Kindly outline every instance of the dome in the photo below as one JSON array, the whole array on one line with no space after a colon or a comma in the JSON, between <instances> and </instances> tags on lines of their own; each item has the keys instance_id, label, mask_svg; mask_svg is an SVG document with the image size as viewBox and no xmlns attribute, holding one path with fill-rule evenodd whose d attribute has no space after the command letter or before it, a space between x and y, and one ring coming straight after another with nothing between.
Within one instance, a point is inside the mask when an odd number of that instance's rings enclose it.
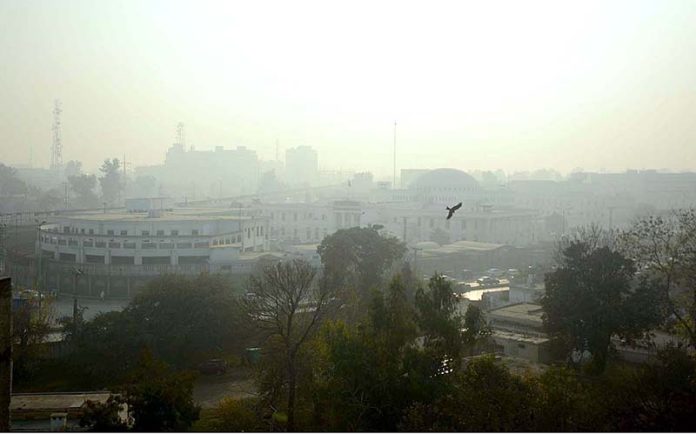
<instances>
[{"instance_id":1,"label":"dome","mask_svg":"<svg viewBox=\"0 0 696 434\"><path fill-rule=\"evenodd\" d=\"M411 189L422 190L438 190L461 191L477 191L481 188L478 183L473 177L462 171L456 169L444 168L433 170L418 177L411 185Z\"/></svg>"}]
</instances>

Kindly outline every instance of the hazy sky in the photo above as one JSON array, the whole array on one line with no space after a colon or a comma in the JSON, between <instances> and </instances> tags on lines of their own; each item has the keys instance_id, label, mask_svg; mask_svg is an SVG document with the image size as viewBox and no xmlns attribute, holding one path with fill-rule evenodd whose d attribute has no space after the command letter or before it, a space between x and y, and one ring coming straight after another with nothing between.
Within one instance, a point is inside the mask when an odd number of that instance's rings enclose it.
<instances>
[{"instance_id":1,"label":"hazy sky","mask_svg":"<svg viewBox=\"0 0 696 434\"><path fill-rule=\"evenodd\" d=\"M27 163L32 149L34 166L49 164L53 99L63 102L64 161L77 158L91 168L106 157L123 157L137 164L160 163L174 138L177 121L186 124L187 141L198 149L244 145L256 149L262 159L274 158L276 139L281 149L302 144L317 148L322 169L355 168L391 175L393 121L397 120L397 168L436 167L515 170L548 167L567 172L573 168L620 170L627 168L696 169L696 1L456 2L354 1L337 2L191 1L54 1L0 0L0 162Z\"/></svg>"}]
</instances>

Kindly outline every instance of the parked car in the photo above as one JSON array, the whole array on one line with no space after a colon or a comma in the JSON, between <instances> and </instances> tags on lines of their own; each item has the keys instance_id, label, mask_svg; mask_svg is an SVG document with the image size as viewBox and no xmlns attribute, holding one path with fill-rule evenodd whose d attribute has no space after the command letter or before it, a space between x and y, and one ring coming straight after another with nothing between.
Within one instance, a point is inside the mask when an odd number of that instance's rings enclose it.
<instances>
[{"instance_id":1,"label":"parked car","mask_svg":"<svg viewBox=\"0 0 696 434\"><path fill-rule=\"evenodd\" d=\"M500 281L496 278L488 276L484 276L478 279L477 278L477 283L482 287L492 287L500 284Z\"/></svg>"},{"instance_id":2,"label":"parked car","mask_svg":"<svg viewBox=\"0 0 696 434\"><path fill-rule=\"evenodd\" d=\"M210 359L198 365L198 369L202 374L209 375L221 375L225 373L227 369L227 362L222 359Z\"/></svg>"}]
</instances>

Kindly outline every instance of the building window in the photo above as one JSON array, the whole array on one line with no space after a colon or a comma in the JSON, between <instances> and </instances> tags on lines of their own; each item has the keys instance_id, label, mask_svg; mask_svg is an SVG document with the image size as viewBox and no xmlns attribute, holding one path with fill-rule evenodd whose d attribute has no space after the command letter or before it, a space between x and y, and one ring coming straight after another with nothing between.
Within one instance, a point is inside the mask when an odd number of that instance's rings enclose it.
<instances>
[{"instance_id":1,"label":"building window","mask_svg":"<svg viewBox=\"0 0 696 434\"><path fill-rule=\"evenodd\" d=\"M113 236L114 234L114 230L107 230L107 235Z\"/></svg>"},{"instance_id":2,"label":"building window","mask_svg":"<svg viewBox=\"0 0 696 434\"><path fill-rule=\"evenodd\" d=\"M66 240L64 239L58 239L58 245L64 245L62 246L66 245Z\"/></svg>"},{"instance_id":3,"label":"building window","mask_svg":"<svg viewBox=\"0 0 696 434\"><path fill-rule=\"evenodd\" d=\"M93 229L89 229L88 232L89 235L93 235L94 234L94 230Z\"/></svg>"},{"instance_id":4,"label":"building window","mask_svg":"<svg viewBox=\"0 0 696 434\"><path fill-rule=\"evenodd\" d=\"M81 234L85 234L85 230L83 227L80 231Z\"/></svg>"},{"instance_id":5,"label":"building window","mask_svg":"<svg viewBox=\"0 0 696 434\"><path fill-rule=\"evenodd\" d=\"M68 226L64 226L63 228L63 232L66 233L70 233L70 227Z\"/></svg>"},{"instance_id":6,"label":"building window","mask_svg":"<svg viewBox=\"0 0 696 434\"><path fill-rule=\"evenodd\" d=\"M108 247L111 248L119 248L121 247L121 243L119 242L110 241L108 244Z\"/></svg>"},{"instance_id":7,"label":"building window","mask_svg":"<svg viewBox=\"0 0 696 434\"><path fill-rule=\"evenodd\" d=\"M83 241L83 247L92 247L94 246L94 242L91 240L85 240L87 241Z\"/></svg>"},{"instance_id":8,"label":"building window","mask_svg":"<svg viewBox=\"0 0 696 434\"><path fill-rule=\"evenodd\" d=\"M143 230L142 232L141 230L141 236L149 236L150 234L151 233L147 230Z\"/></svg>"},{"instance_id":9,"label":"building window","mask_svg":"<svg viewBox=\"0 0 696 434\"><path fill-rule=\"evenodd\" d=\"M136 247L136 243L134 242L124 242L123 244L123 248L126 249L135 249Z\"/></svg>"},{"instance_id":10,"label":"building window","mask_svg":"<svg viewBox=\"0 0 696 434\"><path fill-rule=\"evenodd\" d=\"M156 233L157 236L163 236L164 234L164 230L157 230Z\"/></svg>"},{"instance_id":11,"label":"building window","mask_svg":"<svg viewBox=\"0 0 696 434\"><path fill-rule=\"evenodd\" d=\"M106 247L106 243L103 241L96 241L95 243L95 247L98 248L102 248Z\"/></svg>"},{"instance_id":12,"label":"building window","mask_svg":"<svg viewBox=\"0 0 696 434\"><path fill-rule=\"evenodd\" d=\"M149 240L144 240L142 243L142 248L145 249L155 249L156 247L156 243L152 242Z\"/></svg>"},{"instance_id":13,"label":"building window","mask_svg":"<svg viewBox=\"0 0 696 434\"><path fill-rule=\"evenodd\" d=\"M208 248L209 246L209 242L207 241L203 241L199 242L195 242L194 244L194 248Z\"/></svg>"},{"instance_id":14,"label":"building window","mask_svg":"<svg viewBox=\"0 0 696 434\"><path fill-rule=\"evenodd\" d=\"M120 233L121 236L127 236L127 230L121 230Z\"/></svg>"},{"instance_id":15,"label":"building window","mask_svg":"<svg viewBox=\"0 0 696 434\"><path fill-rule=\"evenodd\" d=\"M177 236L179 235L179 231L177 230L171 230L171 236Z\"/></svg>"},{"instance_id":16,"label":"building window","mask_svg":"<svg viewBox=\"0 0 696 434\"><path fill-rule=\"evenodd\" d=\"M192 243L188 242L184 242L186 243L177 243L176 246L177 249L188 249L192 248Z\"/></svg>"},{"instance_id":17,"label":"building window","mask_svg":"<svg viewBox=\"0 0 696 434\"><path fill-rule=\"evenodd\" d=\"M192 232L192 236L198 236L199 234L199 230L197 229L193 229Z\"/></svg>"}]
</instances>

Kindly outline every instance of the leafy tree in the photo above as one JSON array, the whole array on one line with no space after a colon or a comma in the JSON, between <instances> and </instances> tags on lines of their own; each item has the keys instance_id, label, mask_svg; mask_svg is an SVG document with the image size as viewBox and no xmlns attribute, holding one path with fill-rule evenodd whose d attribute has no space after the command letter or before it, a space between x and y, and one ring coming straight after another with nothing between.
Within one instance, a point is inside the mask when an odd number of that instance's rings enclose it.
<instances>
[{"instance_id":1,"label":"leafy tree","mask_svg":"<svg viewBox=\"0 0 696 434\"><path fill-rule=\"evenodd\" d=\"M358 299L366 302L369 298L369 289L378 288L382 285L386 272L395 263L401 259L406 251L405 245L394 237L383 237L374 227L364 228L355 227L348 229L342 229L325 238L317 249L321 259L327 284L338 290L353 289L358 290Z\"/></svg>"},{"instance_id":2,"label":"leafy tree","mask_svg":"<svg viewBox=\"0 0 696 434\"><path fill-rule=\"evenodd\" d=\"M602 394L598 403L607 409L608 416L605 431L680 431L691 432L696 430L696 422L693 417L693 410L696 406L696 359L682 347L669 346L659 351L656 363L646 364L636 367L618 367L607 373L602 384Z\"/></svg>"},{"instance_id":3,"label":"leafy tree","mask_svg":"<svg viewBox=\"0 0 696 434\"><path fill-rule=\"evenodd\" d=\"M546 275L546 292L541 301L544 312L543 318L545 327L551 336L562 343L569 355L573 350L583 353L588 350L591 354L594 366L599 371L604 369L610 346L610 338L615 334L631 337L639 335L658 323L660 319L650 290L642 286L632 287L635 268L631 260L605 246L593 248L590 243L583 241L573 241L563 251L559 267L553 272Z\"/></svg>"},{"instance_id":4,"label":"leafy tree","mask_svg":"<svg viewBox=\"0 0 696 434\"><path fill-rule=\"evenodd\" d=\"M436 274L430 280L428 285L429 291L419 289L416 294L415 304L417 311L418 325L421 332L424 336L424 347L433 352L441 360L447 358L458 360L462 347L462 317L457 312L457 300L450 282L441 275Z\"/></svg>"},{"instance_id":5,"label":"leafy tree","mask_svg":"<svg viewBox=\"0 0 696 434\"><path fill-rule=\"evenodd\" d=\"M211 420L207 421L205 427L205 431L235 432L252 432L269 431L269 425L265 424L261 413L259 400L256 398L245 398L241 399L225 398L213 409Z\"/></svg>"},{"instance_id":6,"label":"leafy tree","mask_svg":"<svg viewBox=\"0 0 696 434\"><path fill-rule=\"evenodd\" d=\"M27 186L22 180L17 177L16 170L13 168L0 163L0 196L8 196L21 194L25 194L27 191Z\"/></svg>"},{"instance_id":7,"label":"leafy tree","mask_svg":"<svg viewBox=\"0 0 696 434\"><path fill-rule=\"evenodd\" d=\"M645 283L659 292L661 300L667 311L677 321L680 330L689 340L691 346L696 349L696 209L674 211L668 216L651 216L638 219L630 229L622 233L619 239L621 243L620 247L625 254L633 259L640 268Z\"/></svg>"},{"instance_id":8,"label":"leafy tree","mask_svg":"<svg viewBox=\"0 0 696 434\"><path fill-rule=\"evenodd\" d=\"M464 344L468 349L473 350L476 345L486 340L490 336L492 332L480 308L474 304L469 304L464 316L463 326L464 330L463 335L463 340Z\"/></svg>"},{"instance_id":9,"label":"leafy tree","mask_svg":"<svg viewBox=\"0 0 696 434\"><path fill-rule=\"evenodd\" d=\"M42 346L51 329L50 325L53 314L52 306L45 300L32 299L23 301L12 313L12 335L13 367L14 375L21 378L31 375L32 368L43 354L44 347Z\"/></svg>"},{"instance_id":10,"label":"leafy tree","mask_svg":"<svg viewBox=\"0 0 696 434\"><path fill-rule=\"evenodd\" d=\"M279 351L274 354L285 363L285 377L287 381L287 429L292 432L295 428L295 403L297 390L298 360L301 350L317 327L331 300L331 294L329 287L316 281L316 270L306 261L294 260L289 262L279 263L265 268L260 276L251 276L249 290L254 294L253 298L247 299L245 305L248 318L268 333L270 339L275 339Z\"/></svg>"},{"instance_id":11,"label":"leafy tree","mask_svg":"<svg viewBox=\"0 0 696 434\"><path fill-rule=\"evenodd\" d=\"M465 431L484 432L507 431L529 431L535 429L533 400L535 389L521 378L510 373L508 369L495 363L492 357L484 357L470 361L462 373L457 373L451 380L451 389L429 402L415 402L405 412L400 427L402 431Z\"/></svg>"},{"instance_id":12,"label":"leafy tree","mask_svg":"<svg viewBox=\"0 0 696 434\"><path fill-rule=\"evenodd\" d=\"M166 275L150 282L131 302L123 311L100 314L82 325L78 336L73 336L76 351L71 356L74 365L82 370L87 378L93 379L95 387L118 384L132 367L143 347L149 348L156 357L178 368L190 368L207 359L221 356L244 348L245 330L240 326L242 314L235 292L229 281L221 276L203 274L194 278ZM65 332L72 331L69 326Z\"/></svg>"},{"instance_id":13,"label":"leafy tree","mask_svg":"<svg viewBox=\"0 0 696 434\"><path fill-rule=\"evenodd\" d=\"M98 198L94 190L96 186L96 175L77 174L79 175L69 176L68 179L71 190L77 195L76 202L76 207L93 207L98 205Z\"/></svg>"},{"instance_id":14,"label":"leafy tree","mask_svg":"<svg viewBox=\"0 0 696 434\"><path fill-rule=\"evenodd\" d=\"M120 418L120 413L125 412L125 401L120 395L111 395L105 403L90 401L86 401L82 409L83 413L79 423L80 427L95 432L125 432L128 428L128 424Z\"/></svg>"},{"instance_id":15,"label":"leafy tree","mask_svg":"<svg viewBox=\"0 0 696 434\"><path fill-rule=\"evenodd\" d=\"M68 178L78 176L80 176L82 172L82 162L75 160L71 160L66 163L64 171L65 177Z\"/></svg>"},{"instance_id":16,"label":"leafy tree","mask_svg":"<svg viewBox=\"0 0 696 434\"><path fill-rule=\"evenodd\" d=\"M372 300L368 308L368 317L362 323L350 326L341 321L331 322L325 326L315 344L315 350L318 360L315 365L315 387L318 427L332 431L394 431L403 411L413 401L411 387L420 377L413 356L417 334L413 308L407 300L404 287L396 277L384 294L377 290L372 290Z\"/></svg>"},{"instance_id":17,"label":"leafy tree","mask_svg":"<svg viewBox=\"0 0 696 434\"><path fill-rule=\"evenodd\" d=\"M143 351L137 366L132 372L124 390L124 394L130 414L134 421L133 430L140 432L155 432L185 431L199 418L200 408L194 404L192 396L194 375L188 372L177 373L172 371L166 364L155 359L149 351Z\"/></svg>"},{"instance_id":18,"label":"leafy tree","mask_svg":"<svg viewBox=\"0 0 696 434\"><path fill-rule=\"evenodd\" d=\"M116 158L110 160L106 159L100 168L103 175L99 178L103 198L105 202L112 204L119 198L122 187L122 183L120 169L120 161Z\"/></svg>"}]
</instances>

